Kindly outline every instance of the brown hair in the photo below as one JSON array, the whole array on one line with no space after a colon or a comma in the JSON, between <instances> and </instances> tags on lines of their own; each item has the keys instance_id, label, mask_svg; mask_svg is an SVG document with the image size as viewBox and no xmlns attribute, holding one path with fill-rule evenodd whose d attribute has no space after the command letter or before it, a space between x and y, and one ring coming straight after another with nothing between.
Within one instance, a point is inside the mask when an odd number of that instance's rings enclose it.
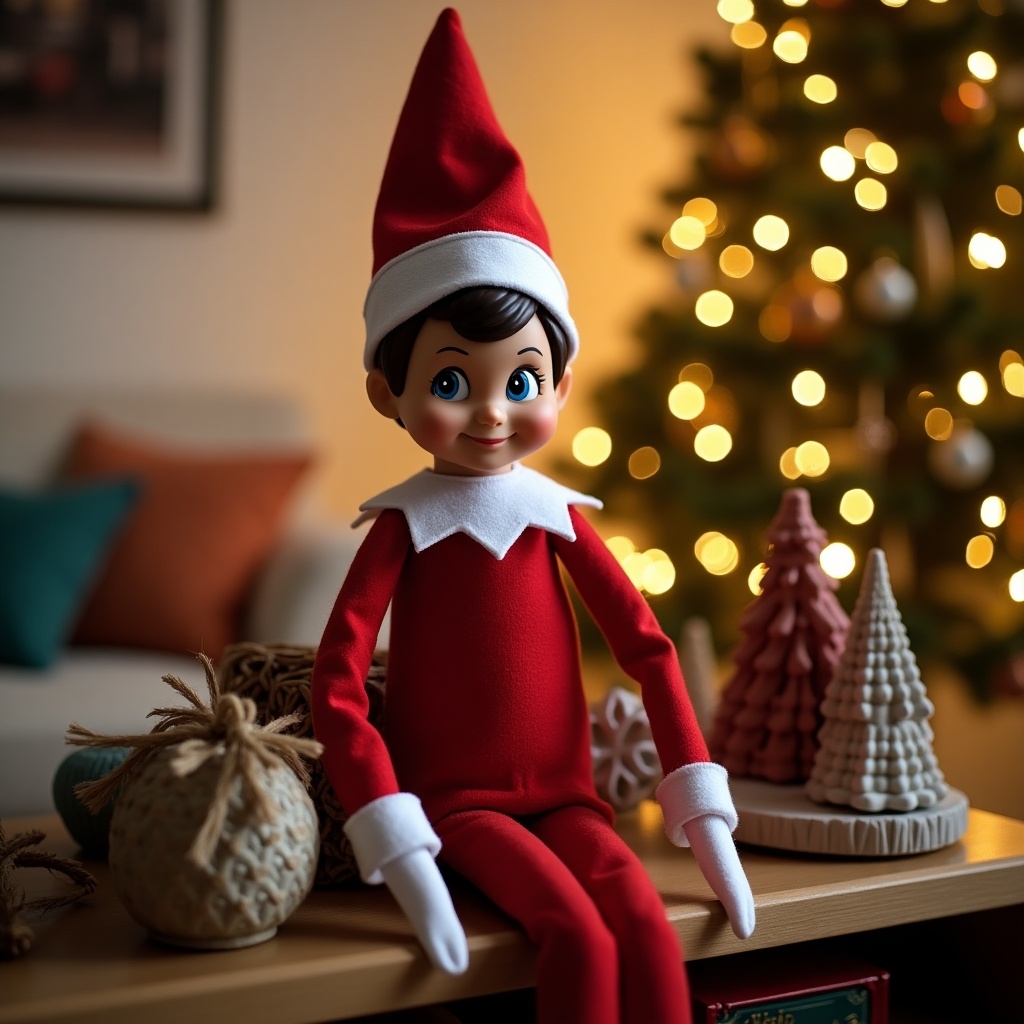
<instances>
[{"instance_id":1,"label":"brown hair","mask_svg":"<svg viewBox=\"0 0 1024 1024\"><path fill-rule=\"evenodd\" d=\"M487 286L480 286L463 289L439 300L391 330L378 345L373 364L382 371L393 395L398 396L404 391L408 366L413 346L425 321L431 319L450 322L456 332L468 340L480 342L503 340L521 330L536 313L550 344L554 384L558 384L564 374L569 348L568 338L560 323L536 300L516 290Z\"/></svg>"}]
</instances>

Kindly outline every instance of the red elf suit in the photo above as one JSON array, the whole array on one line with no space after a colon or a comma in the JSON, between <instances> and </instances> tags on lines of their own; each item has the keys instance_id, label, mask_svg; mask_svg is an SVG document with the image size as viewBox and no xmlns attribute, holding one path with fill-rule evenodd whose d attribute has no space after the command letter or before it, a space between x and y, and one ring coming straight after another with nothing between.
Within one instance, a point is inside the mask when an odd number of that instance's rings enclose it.
<instances>
[{"instance_id":1,"label":"red elf suit","mask_svg":"<svg viewBox=\"0 0 1024 1024\"><path fill-rule=\"evenodd\" d=\"M522 926L537 946L537 1007L541 1022L680 1024L691 1020L682 953L659 896L638 860L613 830L611 809L595 793L589 749L589 718L580 673L578 631L561 575L568 574L624 670L640 685L665 777L657 792L671 841L689 846L740 935L753 930L753 901L729 833L737 824L724 769L709 760L672 647L648 606L576 506L601 504L516 464L496 475L451 476L426 470L364 504L364 518L375 517L340 591L319 648L312 679L312 718L328 775L349 818L346 827L364 881L388 883L434 962L452 973L466 968L466 943L433 856L469 880ZM367 339L363 365L372 370L376 345L393 327L457 290L478 284L514 288L541 302L567 334L571 359L578 343L560 274L552 261L542 221L526 191L521 161L498 127L455 11L443 12L421 56L395 136L374 218L375 271L366 303ZM382 732L370 726L364 684L380 624L390 603L391 634Z\"/></svg>"}]
</instances>

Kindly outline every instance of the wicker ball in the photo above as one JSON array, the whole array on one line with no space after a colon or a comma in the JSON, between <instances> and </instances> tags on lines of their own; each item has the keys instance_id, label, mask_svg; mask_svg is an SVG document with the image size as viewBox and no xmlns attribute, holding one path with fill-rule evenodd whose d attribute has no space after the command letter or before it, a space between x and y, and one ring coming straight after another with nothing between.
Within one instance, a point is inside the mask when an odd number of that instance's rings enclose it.
<instances>
[{"instance_id":1,"label":"wicker ball","mask_svg":"<svg viewBox=\"0 0 1024 1024\"><path fill-rule=\"evenodd\" d=\"M209 863L200 867L186 856L210 809L224 756L220 751L187 776L179 777L171 770L174 746L154 752L125 786L117 800L110 831L109 864L115 890L131 916L161 942L196 948L233 948L255 944L271 937L312 888L319 846L316 811L302 784L288 766L256 767L260 786L279 808L275 820L268 824L256 821L246 809L241 778L234 778L222 833Z\"/></svg>"},{"instance_id":2,"label":"wicker ball","mask_svg":"<svg viewBox=\"0 0 1024 1024\"><path fill-rule=\"evenodd\" d=\"M218 666L222 690L255 701L261 723L291 714L299 714L299 721L287 732L298 737L313 737L310 703L311 677L317 648L289 644L244 642L226 647ZM320 852L315 881L316 887L336 887L361 884L354 855L344 829L347 818L339 803L322 763L319 759L311 767L308 791L316 809L320 833ZM384 683L386 670L386 652L376 651L365 683L369 709L369 722L379 729L383 718Z\"/></svg>"}]
</instances>

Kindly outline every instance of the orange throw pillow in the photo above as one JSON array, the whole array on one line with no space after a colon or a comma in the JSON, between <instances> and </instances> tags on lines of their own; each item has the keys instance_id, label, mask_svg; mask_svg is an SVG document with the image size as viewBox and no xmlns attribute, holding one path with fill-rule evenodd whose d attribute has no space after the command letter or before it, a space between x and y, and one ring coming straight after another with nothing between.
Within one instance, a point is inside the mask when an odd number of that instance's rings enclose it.
<instances>
[{"instance_id":1,"label":"orange throw pillow","mask_svg":"<svg viewBox=\"0 0 1024 1024\"><path fill-rule=\"evenodd\" d=\"M238 640L246 601L256 576L280 535L293 491L312 460L306 454L210 454L180 450L124 436L93 423L81 426L74 440L66 475L77 480L132 477L143 485L138 502L110 553L109 559L80 616L72 643L157 649L176 653L204 652L216 660L226 645Z\"/></svg>"}]
</instances>

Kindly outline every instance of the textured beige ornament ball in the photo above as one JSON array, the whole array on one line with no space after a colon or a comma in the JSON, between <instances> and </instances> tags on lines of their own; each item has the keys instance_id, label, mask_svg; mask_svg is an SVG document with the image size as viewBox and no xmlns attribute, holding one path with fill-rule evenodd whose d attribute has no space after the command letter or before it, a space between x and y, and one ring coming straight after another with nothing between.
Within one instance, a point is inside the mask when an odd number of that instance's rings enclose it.
<instances>
[{"instance_id":1,"label":"textured beige ornament ball","mask_svg":"<svg viewBox=\"0 0 1024 1024\"><path fill-rule=\"evenodd\" d=\"M652 737L649 720L640 698L631 691L615 686L602 698L590 703L591 751L594 781L598 794L618 812L631 810L652 794L663 773Z\"/></svg>"},{"instance_id":2,"label":"textured beige ornament ball","mask_svg":"<svg viewBox=\"0 0 1024 1024\"><path fill-rule=\"evenodd\" d=\"M179 778L171 768L175 747L154 752L119 795L111 824L109 860L114 889L131 916L161 942L196 948L237 948L268 940L310 892L315 874L319 845L316 811L304 787L288 766L256 767L261 787L279 809L272 823L259 822L247 809L241 778L233 778L222 833L208 864L198 866L187 854L213 802L215 788L222 773L224 755L218 752L190 774Z\"/></svg>"}]
</instances>

